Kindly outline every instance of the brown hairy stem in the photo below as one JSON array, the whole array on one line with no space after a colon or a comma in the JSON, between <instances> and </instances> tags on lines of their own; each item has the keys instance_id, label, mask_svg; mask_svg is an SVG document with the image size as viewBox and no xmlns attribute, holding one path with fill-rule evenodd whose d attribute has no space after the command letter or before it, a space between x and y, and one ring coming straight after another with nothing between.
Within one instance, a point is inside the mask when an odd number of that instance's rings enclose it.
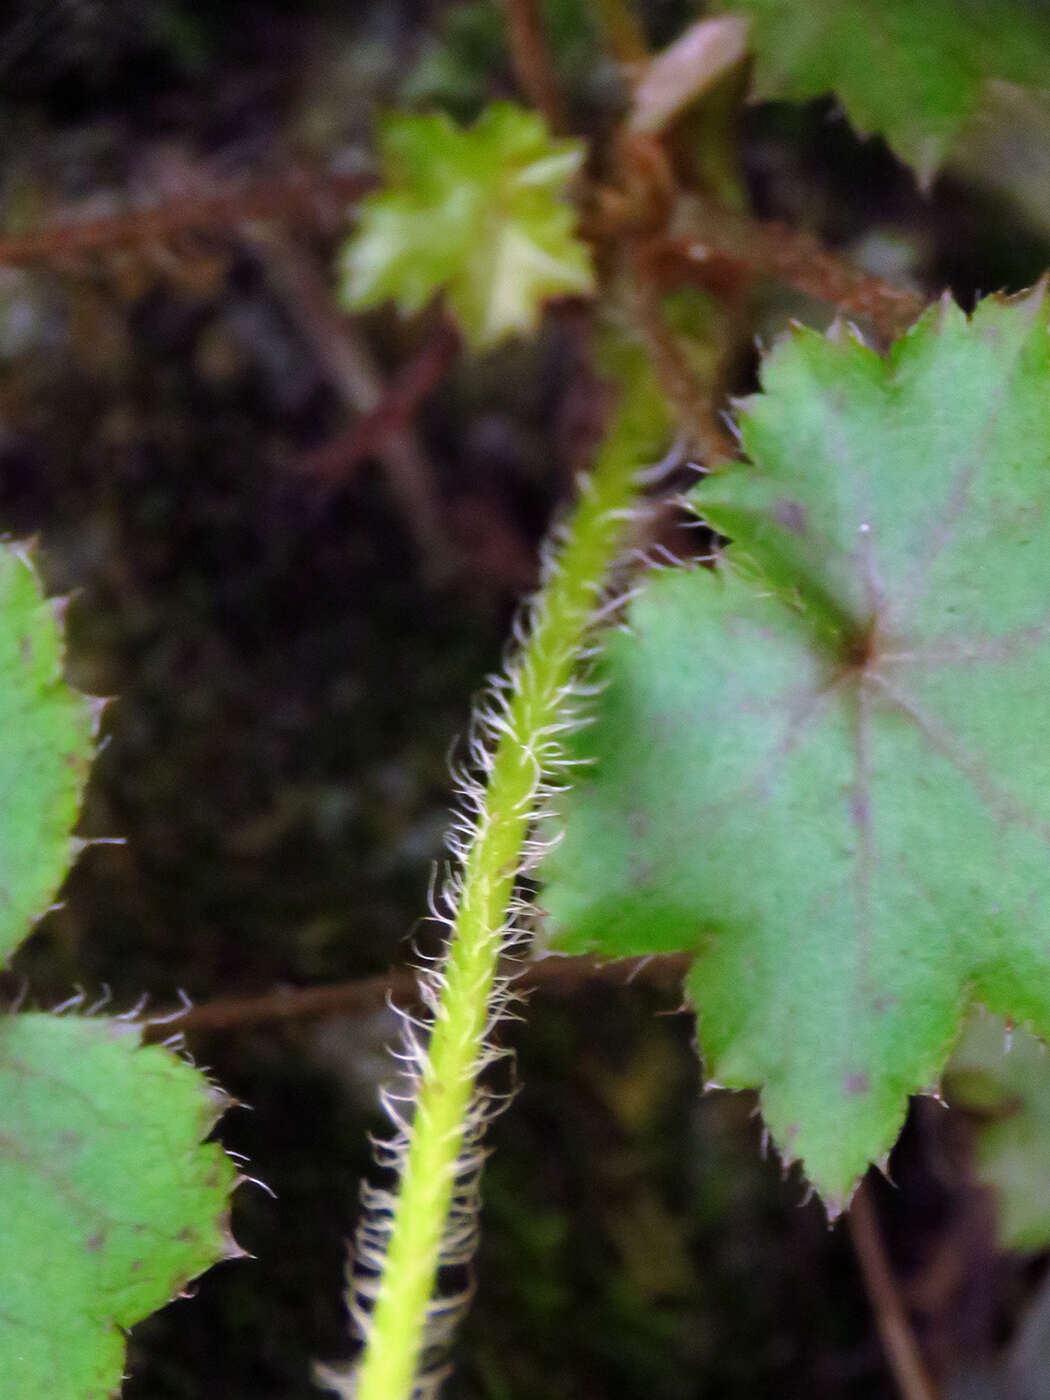
<instances>
[{"instance_id":1,"label":"brown hairy stem","mask_svg":"<svg viewBox=\"0 0 1050 1400\"><path fill-rule=\"evenodd\" d=\"M888 341L903 331L920 315L927 303L925 298L857 268L822 245L810 235L780 222L764 222L708 205L696 223L695 233L655 242L650 255L670 282L696 281L714 290L759 277L775 278L808 295L838 307L844 313L871 321Z\"/></svg>"},{"instance_id":2,"label":"brown hairy stem","mask_svg":"<svg viewBox=\"0 0 1050 1400\"><path fill-rule=\"evenodd\" d=\"M664 316L659 288L636 258L629 296L634 321L650 353L662 387L690 441L690 447L704 465L710 468L729 461L736 455L734 442L718 417L715 400L716 388L701 383L693 369L678 338Z\"/></svg>"},{"instance_id":3,"label":"brown hairy stem","mask_svg":"<svg viewBox=\"0 0 1050 1400\"><path fill-rule=\"evenodd\" d=\"M293 168L269 180L203 192L189 191L180 198L141 204L101 218L81 219L74 210L36 230L0 237L0 265L22 265L109 250L116 247L169 240L185 233L239 228L245 222L295 217L315 223L336 215L341 222L346 207L376 186L376 177L364 173L356 175L319 174Z\"/></svg>"},{"instance_id":4,"label":"brown hairy stem","mask_svg":"<svg viewBox=\"0 0 1050 1400\"><path fill-rule=\"evenodd\" d=\"M911 323L927 304L922 297L857 268L807 234L780 222L763 222L708 205L692 232L654 239L647 254L663 285L695 282L719 296L733 295L755 277L771 277L840 308L846 314L871 320L888 339ZM78 216L75 207L39 229L0 237L0 265L28 265L105 251L118 247L170 240L188 233L235 232L247 223L296 218L315 226L343 219L345 209L377 185L373 174L341 175L292 169L271 179L141 204L106 217L87 219ZM616 219L598 221L587 232L599 241L617 237Z\"/></svg>"}]
</instances>

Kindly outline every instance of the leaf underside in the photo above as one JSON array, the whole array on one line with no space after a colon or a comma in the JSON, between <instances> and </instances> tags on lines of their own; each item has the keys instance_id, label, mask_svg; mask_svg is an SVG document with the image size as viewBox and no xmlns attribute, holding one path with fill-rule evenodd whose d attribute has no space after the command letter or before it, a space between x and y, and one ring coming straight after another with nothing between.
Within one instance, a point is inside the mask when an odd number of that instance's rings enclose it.
<instances>
[{"instance_id":1,"label":"leaf underside","mask_svg":"<svg viewBox=\"0 0 1050 1400\"><path fill-rule=\"evenodd\" d=\"M733 0L729 8L752 18L756 93L760 98L808 99L834 93L861 132L882 134L895 151L915 168L923 185L931 179L958 135L980 110L984 83L990 80L1050 88L1050 11L1030 0L829 0Z\"/></svg>"},{"instance_id":2,"label":"leaf underside","mask_svg":"<svg viewBox=\"0 0 1050 1400\"><path fill-rule=\"evenodd\" d=\"M89 701L69 688L62 679L62 635L52 604L43 598L32 569L17 549L0 545L0 759L0 961L5 962L51 902L72 860L71 831L75 823L90 764L94 723Z\"/></svg>"},{"instance_id":3,"label":"leaf underside","mask_svg":"<svg viewBox=\"0 0 1050 1400\"><path fill-rule=\"evenodd\" d=\"M217 1144L201 1145L225 1102L196 1070L159 1047L139 1048L133 1027L109 1020L22 1014L0 1021L0 1196L5 1214L0 1239L0 1351L4 1395L62 1400L106 1400L119 1389L126 1345L122 1331L168 1301L213 1262L239 1254L226 1225L227 1198L235 1182L233 1166Z\"/></svg>"},{"instance_id":4,"label":"leaf underside","mask_svg":"<svg viewBox=\"0 0 1050 1400\"><path fill-rule=\"evenodd\" d=\"M882 359L851 335L795 330L765 361L761 392L741 407L741 444L751 463L731 466L697 487L695 508L732 542L715 567L655 574L606 648L597 720L578 740L586 777L564 800L565 837L545 866L549 943L560 949L618 956L687 949L697 954L687 981L710 1079L731 1088L760 1086L766 1120L785 1158L798 1157L831 1211L841 1207L870 1162L883 1160L901 1127L908 1095L936 1084L967 1006L975 999L1047 1037L1050 1020L1050 343L1044 289L1016 301L985 300L969 320L948 301L932 309Z\"/></svg>"}]
</instances>

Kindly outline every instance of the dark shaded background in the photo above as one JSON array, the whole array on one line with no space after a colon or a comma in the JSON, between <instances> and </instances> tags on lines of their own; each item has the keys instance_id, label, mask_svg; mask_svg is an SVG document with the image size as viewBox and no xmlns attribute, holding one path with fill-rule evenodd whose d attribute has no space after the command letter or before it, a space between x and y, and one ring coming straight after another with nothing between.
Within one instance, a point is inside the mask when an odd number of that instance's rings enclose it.
<instances>
[{"instance_id":1,"label":"dark shaded background","mask_svg":"<svg viewBox=\"0 0 1050 1400\"><path fill-rule=\"evenodd\" d=\"M308 464L354 420L303 308L253 223L0 267L0 528L38 537L48 587L72 595L70 676L87 690L114 697L82 824L84 837L123 835L127 844L89 846L67 884L64 908L46 918L18 956L16 972L41 1006L107 985L119 1010L146 992L162 1008L183 988L196 1002L379 973L407 958L441 842L449 796L446 756L485 674L496 666L516 599L534 576L537 544L568 483L593 414L579 311L555 311L538 341L455 366L412 424L437 525L428 532L380 459L320 481ZM513 1027L522 1091L493 1132L478 1299L461 1337L449 1397L683 1400L744 1396L881 1397L893 1394L847 1239L760 1150L761 1127L748 1096L700 1096L691 1020L665 990L608 982L534 996L526 1026ZM498 9L486 4L148 0L22 0L0 17L0 219L11 234L56 217L116 214L134 198L189 199L300 167L346 173L366 168L376 104L441 103L463 118L491 95L514 93ZM277 1197L246 1184L235 1197L234 1232L256 1261L225 1265L132 1334L127 1400L306 1400L312 1361L348 1355L340 1282L392 1022L375 1014L194 1037L189 1048L249 1110L233 1110L219 1130ZM949 172L926 198L877 140L862 141L830 103L751 108L740 133L740 166L756 213L783 217L924 290L951 284L960 298L1034 281L1050 258L1038 214L977 165ZM994 1254L990 1205L968 1173L969 1125L927 1102L918 1106L893 1164L898 1189L877 1191L890 1248L933 1365L974 1379L1015 1331L1043 1264ZM548 17L579 130L606 129L623 95L580 0L551 0ZM269 226L326 288L347 221L331 203L316 216ZM347 329L390 374L433 330L378 316ZM768 336L789 315L827 315L772 286L756 302L755 329ZM654 43L668 39L692 10L676 0L650 0L642 9ZM993 1378L965 1394L1005 1395Z\"/></svg>"}]
</instances>

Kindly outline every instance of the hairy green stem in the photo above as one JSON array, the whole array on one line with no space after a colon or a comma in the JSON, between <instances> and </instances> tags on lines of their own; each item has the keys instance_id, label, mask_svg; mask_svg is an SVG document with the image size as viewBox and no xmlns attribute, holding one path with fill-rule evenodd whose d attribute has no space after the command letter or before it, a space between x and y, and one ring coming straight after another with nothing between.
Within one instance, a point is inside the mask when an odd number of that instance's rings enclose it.
<instances>
[{"instance_id":1,"label":"hairy green stem","mask_svg":"<svg viewBox=\"0 0 1050 1400\"><path fill-rule=\"evenodd\" d=\"M564 728L566 696L608 572L620 549L634 497L639 468L652 461L667 427L662 400L648 372L634 372L618 403L590 478L585 480L559 554L532 609L532 630L503 687L497 686L487 728L500 734L483 766L488 778L460 876L453 881L458 894L444 968L431 984L439 989L428 1049L421 1059L414 1110L404 1146L400 1187L391 1207L385 1257L353 1391L355 1400L405 1400L416 1392L419 1363L433 1340L428 1335L439 1268L449 1262L447 1223L466 1176L474 1191L481 1158L476 1144L485 1115L476 1097L477 1072L492 1056L485 1042L501 1003L497 964L512 927L516 884L525 866L531 828L561 752L557 734Z\"/></svg>"}]
</instances>

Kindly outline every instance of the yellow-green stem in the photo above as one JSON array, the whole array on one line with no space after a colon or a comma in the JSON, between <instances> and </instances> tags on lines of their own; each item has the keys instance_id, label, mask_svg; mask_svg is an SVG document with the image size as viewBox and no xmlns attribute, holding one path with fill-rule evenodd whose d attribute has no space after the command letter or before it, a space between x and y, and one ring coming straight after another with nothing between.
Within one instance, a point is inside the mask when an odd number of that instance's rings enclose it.
<instances>
[{"instance_id":1,"label":"yellow-green stem","mask_svg":"<svg viewBox=\"0 0 1050 1400\"><path fill-rule=\"evenodd\" d=\"M487 1028L499 954L543 775L538 755L549 750L551 729L559 720L566 691L606 576L620 549L640 467L653 460L667 426L662 398L650 375L632 354L631 372L590 478L585 481L558 559L533 609L533 631L512 671L514 683L505 729L492 758L484 804L462 874L462 891L453 924L426 1065L420 1081L386 1257L364 1353L356 1379L355 1400L409 1400L424 1344L428 1306L435 1291L443 1234L454 1193Z\"/></svg>"}]
</instances>

